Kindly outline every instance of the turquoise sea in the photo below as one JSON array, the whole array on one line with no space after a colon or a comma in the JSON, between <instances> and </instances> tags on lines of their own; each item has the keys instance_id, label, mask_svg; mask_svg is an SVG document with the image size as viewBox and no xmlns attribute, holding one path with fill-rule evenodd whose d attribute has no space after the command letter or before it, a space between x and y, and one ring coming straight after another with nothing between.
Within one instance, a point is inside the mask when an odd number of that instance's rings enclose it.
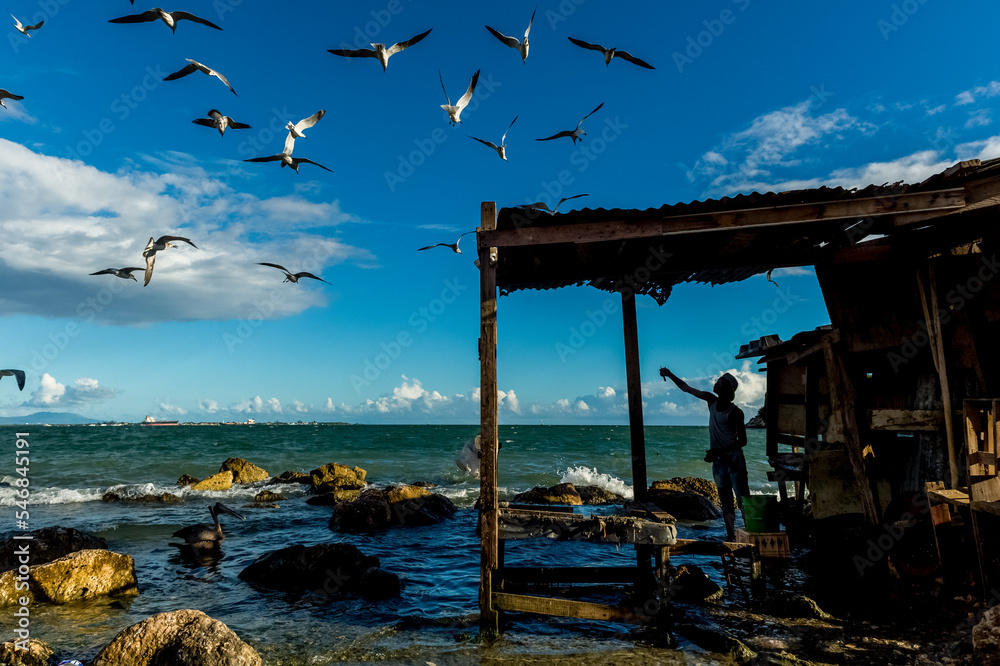
<instances>
[{"instance_id":1,"label":"turquoise sea","mask_svg":"<svg viewBox=\"0 0 1000 666\"><path fill-rule=\"evenodd\" d=\"M196 608L225 623L259 652L268 666L385 661L391 663L474 663L538 658L613 663L617 654L646 654L653 663L719 663L689 643L670 649L642 644L625 626L547 618L518 618L499 640L485 646L477 641L479 555L474 504L479 494L479 480L460 469L454 460L479 426L270 425L217 426L0 426L8 468L0 468L0 531L14 531L15 432L30 433L30 529L57 525L79 529L105 538L111 550L134 556L141 594L129 602L32 607L32 636L48 642L59 658L89 659L121 629L156 613L185 608ZM460 508L455 518L431 527L395 528L386 532L359 534L332 532L327 525L332 509L305 504L306 492L297 484L270 487L288 497L278 508L245 508L264 483L222 492L197 492L174 485L182 473L201 478L216 472L228 457L242 457L276 475L288 470L307 472L329 462L366 468L368 483L378 486L429 481ZM628 426L502 426L499 477L501 501L533 487L569 481L579 485L600 485L627 495L632 494ZM307 545L345 541L380 559L382 568L402 577L402 596L380 603L346 596L322 602L253 588L236 575L263 553L298 543ZM646 427L648 480L685 476L711 477L711 466L702 460L709 438L705 427ZM633 548L581 543L564 544L543 540L508 547L508 561L571 566L635 564ZM245 514L245 521L222 517L227 536L220 561L204 564L187 561L168 545L173 532L189 524L211 521L206 506L219 500ZM746 451L752 491L775 492L767 482L763 431L751 430ZM158 505L101 502L101 496L110 489L122 495L169 492L182 495L182 504ZM720 538L724 533L721 520L706 524L679 523L679 537ZM0 629L13 638L13 618L0 613Z\"/></svg>"}]
</instances>

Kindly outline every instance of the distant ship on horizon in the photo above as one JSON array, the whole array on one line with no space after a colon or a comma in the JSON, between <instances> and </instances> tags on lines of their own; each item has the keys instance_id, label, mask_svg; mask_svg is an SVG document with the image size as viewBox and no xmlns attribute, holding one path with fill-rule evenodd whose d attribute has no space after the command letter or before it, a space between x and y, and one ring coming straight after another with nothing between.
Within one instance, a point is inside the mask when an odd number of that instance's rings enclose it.
<instances>
[{"instance_id":1,"label":"distant ship on horizon","mask_svg":"<svg viewBox=\"0 0 1000 666\"><path fill-rule=\"evenodd\" d=\"M172 425L176 426L179 422L175 420L173 421L158 421L154 418L148 415L147 415L140 425L147 426L167 426Z\"/></svg>"}]
</instances>

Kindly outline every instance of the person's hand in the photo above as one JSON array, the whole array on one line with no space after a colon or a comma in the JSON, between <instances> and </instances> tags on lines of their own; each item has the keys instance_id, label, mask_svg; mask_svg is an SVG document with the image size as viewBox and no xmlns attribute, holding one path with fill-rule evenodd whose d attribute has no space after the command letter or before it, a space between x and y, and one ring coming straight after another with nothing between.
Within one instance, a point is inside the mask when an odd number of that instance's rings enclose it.
<instances>
[{"instance_id":1,"label":"person's hand","mask_svg":"<svg viewBox=\"0 0 1000 666\"><path fill-rule=\"evenodd\" d=\"M659 372L660 375L665 381L671 373L669 369L665 367L660 367Z\"/></svg>"}]
</instances>

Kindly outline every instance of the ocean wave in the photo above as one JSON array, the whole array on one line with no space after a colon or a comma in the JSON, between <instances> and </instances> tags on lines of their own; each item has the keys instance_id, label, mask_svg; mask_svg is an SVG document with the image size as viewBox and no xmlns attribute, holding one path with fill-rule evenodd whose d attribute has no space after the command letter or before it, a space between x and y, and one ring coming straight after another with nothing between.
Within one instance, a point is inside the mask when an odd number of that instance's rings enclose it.
<instances>
[{"instance_id":1,"label":"ocean wave","mask_svg":"<svg viewBox=\"0 0 1000 666\"><path fill-rule=\"evenodd\" d=\"M633 489L621 479L606 473L599 473L597 469L581 465L574 467L570 467L562 474L559 483L571 483L575 486L596 486L629 499L633 498Z\"/></svg>"},{"instance_id":2,"label":"ocean wave","mask_svg":"<svg viewBox=\"0 0 1000 666\"><path fill-rule=\"evenodd\" d=\"M180 487L173 484L148 483L118 484L107 487L81 488L43 488L29 487L28 504L42 505L73 504L100 501L107 492L114 492L124 500L134 500L144 496L168 493L179 497L186 501L202 498L213 498L219 501L250 501L265 485L261 483L235 486L225 491L195 491L190 486ZM13 506L15 502L24 500L17 487L0 487L0 506ZM307 494L305 487L298 484L283 484L279 486L265 486L270 490L290 497Z\"/></svg>"}]
</instances>

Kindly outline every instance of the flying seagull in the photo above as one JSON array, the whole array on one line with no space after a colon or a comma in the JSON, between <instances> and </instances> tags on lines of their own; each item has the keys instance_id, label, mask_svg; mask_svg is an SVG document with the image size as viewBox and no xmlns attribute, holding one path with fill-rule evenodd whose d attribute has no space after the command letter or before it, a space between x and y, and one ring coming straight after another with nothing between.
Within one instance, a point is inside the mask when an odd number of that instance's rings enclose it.
<instances>
[{"instance_id":1,"label":"flying seagull","mask_svg":"<svg viewBox=\"0 0 1000 666\"><path fill-rule=\"evenodd\" d=\"M17 95L11 93L5 89L0 89L0 106L7 108L5 104L3 103L3 99L7 98L15 100L23 100L25 97Z\"/></svg>"},{"instance_id":2,"label":"flying seagull","mask_svg":"<svg viewBox=\"0 0 1000 666\"><path fill-rule=\"evenodd\" d=\"M175 33L178 21L183 20L189 20L193 22L202 24L215 29L222 30L219 26L207 20L185 11L180 11L168 12L158 7L149 10L140 14L129 15L109 20L108 22L115 23L137 23L161 20Z\"/></svg>"},{"instance_id":3,"label":"flying seagull","mask_svg":"<svg viewBox=\"0 0 1000 666\"><path fill-rule=\"evenodd\" d=\"M271 156L251 158L242 161L258 162L281 161L281 167L289 166L298 174L300 163L309 163L331 172L332 170L307 158L292 157L295 139L291 131L287 136L285 142L284 147L282 152Z\"/></svg>"},{"instance_id":4,"label":"flying seagull","mask_svg":"<svg viewBox=\"0 0 1000 666\"><path fill-rule=\"evenodd\" d=\"M320 110L311 116L293 124L290 120L286 126L293 138L308 138L301 132L313 126L321 119L322 119L326 112L325 110Z\"/></svg>"},{"instance_id":5,"label":"flying seagull","mask_svg":"<svg viewBox=\"0 0 1000 666\"><path fill-rule=\"evenodd\" d=\"M218 130L221 136L223 136L227 128L240 129L250 129L250 125L238 122L228 116L222 115L217 109L211 109L207 114L209 118L199 118L191 121L192 123L208 127L212 127Z\"/></svg>"},{"instance_id":6,"label":"flying seagull","mask_svg":"<svg viewBox=\"0 0 1000 666\"><path fill-rule=\"evenodd\" d=\"M178 79L196 71L201 71L210 76L215 76L227 86L235 94L237 94L224 75L192 59L185 59L190 63L180 70L171 74L164 78L164 81L168 81Z\"/></svg>"},{"instance_id":7,"label":"flying seagull","mask_svg":"<svg viewBox=\"0 0 1000 666\"><path fill-rule=\"evenodd\" d=\"M586 133L581 126L584 120L601 108L603 107L603 102L581 119L575 129L571 131L563 131L549 137L535 140L541 141L545 141L563 137L570 137L575 145L576 140L581 136L586 134Z\"/></svg>"},{"instance_id":8,"label":"flying seagull","mask_svg":"<svg viewBox=\"0 0 1000 666\"><path fill-rule=\"evenodd\" d=\"M31 30L36 30L40 28L44 24L44 20L36 24L32 25L24 25L12 14L10 14L15 21L15 28L20 32L26 36L31 37L27 32Z\"/></svg>"},{"instance_id":9,"label":"flying seagull","mask_svg":"<svg viewBox=\"0 0 1000 666\"><path fill-rule=\"evenodd\" d=\"M151 237L142 255L146 258L144 286L148 285L152 275L156 252L177 246L170 241L180 241L185 242L193 247L197 248L197 246L187 238L171 236L163 236L155 240Z\"/></svg>"},{"instance_id":10,"label":"flying seagull","mask_svg":"<svg viewBox=\"0 0 1000 666\"><path fill-rule=\"evenodd\" d=\"M132 275L132 271L143 270L143 267L125 267L119 269L113 268L109 268L90 274L91 275L97 275L110 274L123 279L130 279L137 281L135 277Z\"/></svg>"},{"instance_id":11,"label":"flying seagull","mask_svg":"<svg viewBox=\"0 0 1000 666\"><path fill-rule=\"evenodd\" d=\"M518 118L515 116L502 137L500 145L498 146L491 142L480 139L479 138L470 136L473 139L495 150L502 160L507 161L505 153L505 137L510 128Z\"/></svg>"},{"instance_id":12,"label":"flying seagull","mask_svg":"<svg viewBox=\"0 0 1000 666\"><path fill-rule=\"evenodd\" d=\"M179 548L194 548L211 549L219 547L224 536L219 518L219 513L225 513L245 521L245 517L219 502L208 507L214 524L198 524L183 528L175 532L173 536L184 540L185 544L169 544Z\"/></svg>"},{"instance_id":13,"label":"flying seagull","mask_svg":"<svg viewBox=\"0 0 1000 666\"><path fill-rule=\"evenodd\" d=\"M321 278L309 272L304 272L292 273L282 266L277 264L264 262L258 262L259 265L274 267L282 271L286 276L283 282L297 283L300 278L310 278L321 281L327 284L331 284Z\"/></svg>"},{"instance_id":14,"label":"flying seagull","mask_svg":"<svg viewBox=\"0 0 1000 666\"><path fill-rule=\"evenodd\" d=\"M450 123L454 125L461 122L460 115L463 109L467 106L471 99L481 70L476 71L465 94L457 101L455 105L451 105L450 99L444 86L443 79L439 69L439 76L448 104L440 106L448 113Z\"/></svg>"},{"instance_id":15,"label":"flying seagull","mask_svg":"<svg viewBox=\"0 0 1000 666\"><path fill-rule=\"evenodd\" d=\"M519 40L515 37L504 35L493 28L489 26L485 26L487 30L503 43L512 48L519 51L522 58L523 64L528 56L529 46L529 41L528 37L537 7L532 15L529 25L525 31L523 41Z\"/></svg>"},{"instance_id":16,"label":"flying seagull","mask_svg":"<svg viewBox=\"0 0 1000 666\"><path fill-rule=\"evenodd\" d=\"M571 42L576 45L586 49L599 51L603 53L604 59L607 66L614 57L618 57L641 67L649 69L655 69L655 67L625 51L614 48L606 48L597 44L593 44L571 37L567 37Z\"/></svg>"},{"instance_id":17,"label":"flying seagull","mask_svg":"<svg viewBox=\"0 0 1000 666\"><path fill-rule=\"evenodd\" d=\"M451 249L456 253L463 254L459 248L459 242L461 238L468 234L475 233L475 230L460 234L458 241L457 239L455 243L438 243L434 245L418 248L418 251L428 250L439 246L443 247L447 247Z\"/></svg>"},{"instance_id":18,"label":"flying seagull","mask_svg":"<svg viewBox=\"0 0 1000 666\"><path fill-rule=\"evenodd\" d=\"M374 50L370 49L328 49L329 52L335 55L347 57L370 57L378 59L382 66L384 71L386 70L389 57L417 43L426 37L431 32L431 28L425 32L415 36L408 40L403 42L395 43L387 49L384 43L370 43Z\"/></svg>"},{"instance_id":19,"label":"flying seagull","mask_svg":"<svg viewBox=\"0 0 1000 666\"><path fill-rule=\"evenodd\" d=\"M579 194L573 196L561 198L554 208L550 209L548 208L547 204L541 201L530 204L519 206L519 208L527 209L540 210L544 211L551 215L555 213L560 205L564 202L570 200L582 197L589 196L589 194Z\"/></svg>"},{"instance_id":20,"label":"flying seagull","mask_svg":"<svg viewBox=\"0 0 1000 666\"><path fill-rule=\"evenodd\" d=\"M25 374L23 370L15 369L5 369L0 371L0 378L7 376L14 376L17 382L19 389L23 391L25 380Z\"/></svg>"}]
</instances>

